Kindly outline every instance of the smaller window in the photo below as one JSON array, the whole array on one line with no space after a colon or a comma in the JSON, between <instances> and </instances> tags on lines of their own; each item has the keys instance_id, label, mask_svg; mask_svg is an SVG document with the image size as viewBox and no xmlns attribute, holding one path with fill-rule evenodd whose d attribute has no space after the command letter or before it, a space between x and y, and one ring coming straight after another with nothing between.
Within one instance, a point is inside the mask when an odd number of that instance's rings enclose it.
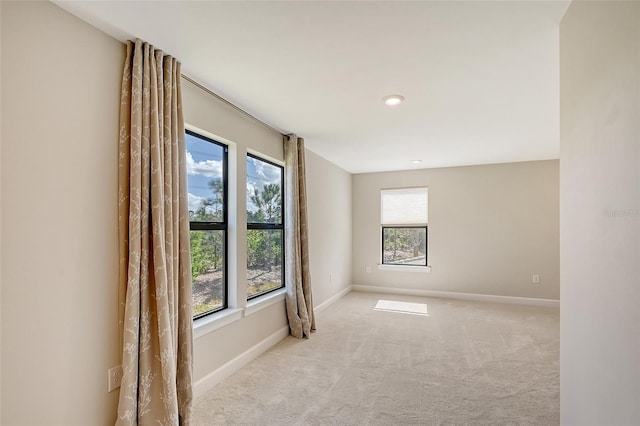
<instances>
[{"instance_id":1,"label":"smaller window","mask_svg":"<svg viewBox=\"0 0 640 426\"><path fill-rule=\"evenodd\" d=\"M428 205L428 195L427 188L421 188L389 189L381 191L381 216L382 264L390 265L427 266Z\"/></svg>"},{"instance_id":2,"label":"smaller window","mask_svg":"<svg viewBox=\"0 0 640 426\"><path fill-rule=\"evenodd\" d=\"M247 160L247 298L251 299L267 293L284 287L284 246L283 201L284 171L283 167L248 153Z\"/></svg>"}]
</instances>

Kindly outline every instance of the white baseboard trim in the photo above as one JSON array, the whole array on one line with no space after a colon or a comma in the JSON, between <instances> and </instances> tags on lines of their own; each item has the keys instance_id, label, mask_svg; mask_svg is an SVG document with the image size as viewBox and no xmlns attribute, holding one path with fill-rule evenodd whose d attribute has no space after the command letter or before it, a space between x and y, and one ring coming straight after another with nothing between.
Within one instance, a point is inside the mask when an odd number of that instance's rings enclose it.
<instances>
[{"instance_id":1,"label":"white baseboard trim","mask_svg":"<svg viewBox=\"0 0 640 426\"><path fill-rule=\"evenodd\" d=\"M352 291L352 286L348 286L348 287L339 292L324 302L314 308L314 314L318 314L326 309L331 305Z\"/></svg>"},{"instance_id":2,"label":"white baseboard trim","mask_svg":"<svg viewBox=\"0 0 640 426\"><path fill-rule=\"evenodd\" d=\"M198 398L233 373L245 366L267 350L290 334L289 326L280 329L249 349L199 380L194 385L194 398Z\"/></svg>"},{"instance_id":3,"label":"white baseboard trim","mask_svg":"<svg viewBox=\"0 0 640 426\"><path fill-rule=\"evenodd\" d=\"M447 298L477 301L500 303L516 304L560 308L560 300L504 296L441 291L397 288L362 285L352 285L353 291L374 293L395 294L430 297Z\"/></svg>"}]
</instances>

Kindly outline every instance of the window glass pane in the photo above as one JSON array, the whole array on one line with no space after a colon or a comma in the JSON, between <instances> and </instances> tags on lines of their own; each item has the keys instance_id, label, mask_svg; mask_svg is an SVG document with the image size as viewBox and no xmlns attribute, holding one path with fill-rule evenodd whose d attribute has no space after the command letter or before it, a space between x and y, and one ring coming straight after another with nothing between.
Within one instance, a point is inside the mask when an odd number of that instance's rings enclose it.
<instances>
[{"instance_id":1,"label":"window glass pane","mask_svg":"<svg viewBox=\"0 0 640 426\"><path fill-rule=\"evenodd\" d=\"M250 223L267 223L282 224L282 168L250 156L247 156L247 221Z\"/></svg>"},{"instance_id":2,"label":"window glass pane","mask_svg":"<svg viewBox=\"0 0 640 426\"><path fill-rule=\"evenodd\" d=\"M192 264L194 317L207 312L223 307L225 302L224 269L225 262L224 231L219 230L195 231L191 230L190 235L191 256Z\"/></svg>"},{"instance_id":3,"label":"window glass pane","mask_svg":"<svg viewBox=\"0 0 640 426\"><path fill-rule=\"evenodd\" d=\"M224 189L223 178L224 174L223 165L224 148L220 145L208 141L188 133L186 133L186 160L189 210L190 214L190 221L197 221L220 222L224 221Z\"/></svg>"},{"instance_id":4,"label":"window glass pane","mask_svg":"<svg viewBox=\"0 0 640 426\"><path fill-rule=\"evenodd\" d=\"M281 229L248 229L247 234L247 297L249 298L278 288L283 287L282 258L283 250L282 241L283 234Z\"/></svg>"},{"instance_id":5,"label":"window glass pane","mask_svg":"<svg viewBox=\"0 0 640 426\"><path fill-rule=\"evenodd\" d=\"M383 264L410 265L417 265L426 266L426 228L422 227L418 228L399 228L383 227Z\"/></svg>"},{"instance_id":6,"label":"window glass pane","mask_svg":"<svg viewBox=\"0 0 640 426\"><path fill-rule=\"evenodd\" d=\"M391 225L427 224L428 220L427 192L427 188L408 188L404 189L381 190L381 223Z\"/></svg>"}]
</instances>

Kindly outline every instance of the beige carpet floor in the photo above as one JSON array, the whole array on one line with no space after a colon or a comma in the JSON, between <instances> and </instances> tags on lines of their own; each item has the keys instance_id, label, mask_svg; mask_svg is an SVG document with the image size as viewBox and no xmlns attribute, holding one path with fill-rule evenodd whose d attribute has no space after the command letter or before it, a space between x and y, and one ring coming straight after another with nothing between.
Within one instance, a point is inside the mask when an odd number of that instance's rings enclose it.
<instances>
[{"instance_id":1,"label":"beige carpet floor","mask_svg":"<svg viewBox=\"0 0 640 426\"><path fill-rule=\"evenodd\" d=\"M308 340L285 339L244 368L234 374L196 401L194 411L196 425L559 425L559 309L444 299L362 293L350 293L318 316L318 331ZM389 306L399 312L374 309L380 300L410 302L408 306Z\"/></svg>"}]
</instances>

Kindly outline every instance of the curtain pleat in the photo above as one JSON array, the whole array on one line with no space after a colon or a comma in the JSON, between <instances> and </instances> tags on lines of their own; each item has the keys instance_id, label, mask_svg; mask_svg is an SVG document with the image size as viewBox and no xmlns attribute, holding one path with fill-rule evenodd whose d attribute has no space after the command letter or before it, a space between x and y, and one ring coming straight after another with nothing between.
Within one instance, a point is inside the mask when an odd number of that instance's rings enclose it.
<instances>
[{"instance_id":1,"label":"curtain pleat","mask_svg":"<svg viewBox=\"0 0 640 426\"><path fill-rule=\"evenodd\" d=\"M293 135L288 135L284 137L286 171L285 176L285 201L286 257L285 281L286 287L286 308L291 335L297 338L308 338L316 328L311 289L311 278L309 265L306 190L304 140Z\"/></svg>"},{"instance_id":2,"label":"curtain pleat","mask_svg":"<svg viewBox=\"0 0 640 426\"><path fill-rule=\"evenodd\" d=\"M129 425L143 424L186 425L190 423L192 395L192 306L185 154L184 124L181 106L180 62L149 45L137 40L127 44L127 56L123 73L120 116L119 157L120 317L123 373L116 424Z\"/></svg>"}]
</instances>

